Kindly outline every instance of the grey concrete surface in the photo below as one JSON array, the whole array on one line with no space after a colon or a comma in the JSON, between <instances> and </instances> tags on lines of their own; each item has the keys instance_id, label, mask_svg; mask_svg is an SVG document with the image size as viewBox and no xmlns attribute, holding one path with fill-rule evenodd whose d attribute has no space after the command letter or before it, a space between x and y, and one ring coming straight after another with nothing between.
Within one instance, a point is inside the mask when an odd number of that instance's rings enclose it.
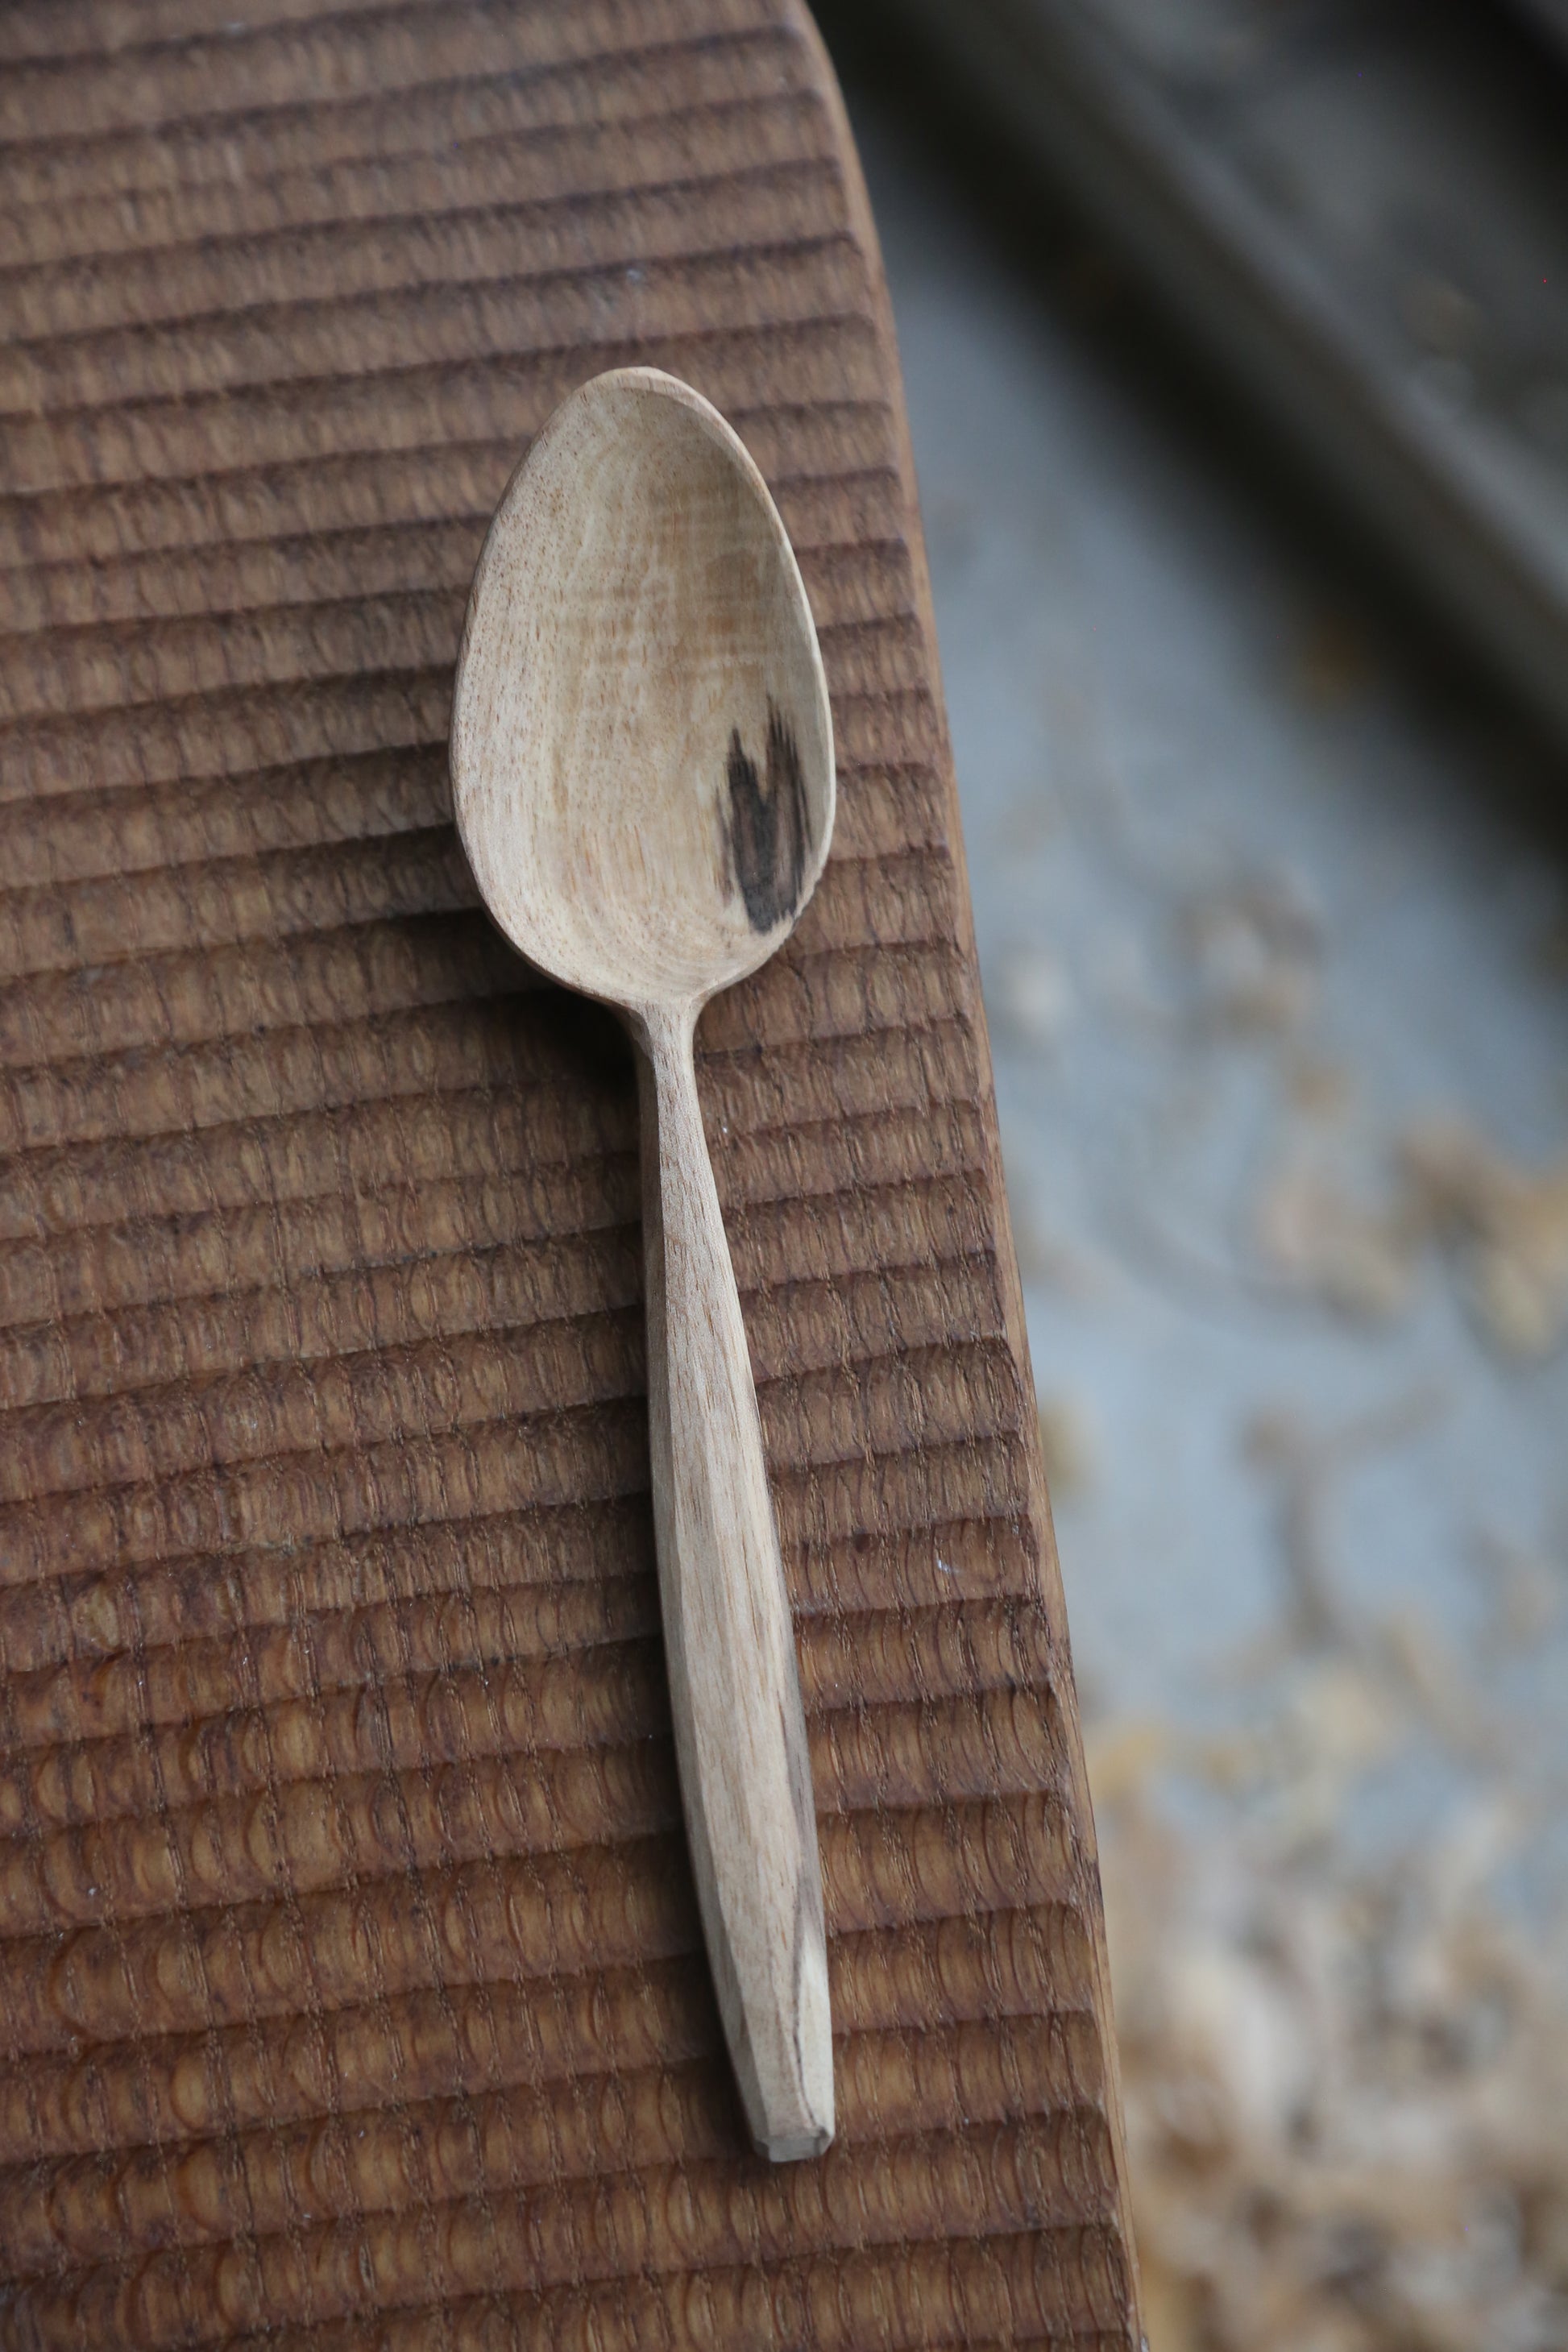
<instances>
[{"instance_id":1,"label":"grey concrete surface","mask_svg":"<svg viewBox=\"0 0 1568 2352\"><path fill-rule=\"evenodd\" d=\"M1432 1632L1458 1661L1487 1653L1519 1707L1558 1719L1568 1549L1568 953L1564 871L1547 840L1507 810L1510 786L1542 757L1500 704L1458 691L1362 598L1226 460L1223 428L1203 437L994 247L906 133L851 93L894 297L921 484L1035 1368L1056 1457L1057 1519L1079 1676L1091 1708L1197 1718L1233 1705L1236 1661L1280 1615L1333 1604L1333 1589ZM1453 1140L1430 1141L1436 1118L1465 1122L1484 1178L1439 1214Z\"/></svg>"}]
</instances>

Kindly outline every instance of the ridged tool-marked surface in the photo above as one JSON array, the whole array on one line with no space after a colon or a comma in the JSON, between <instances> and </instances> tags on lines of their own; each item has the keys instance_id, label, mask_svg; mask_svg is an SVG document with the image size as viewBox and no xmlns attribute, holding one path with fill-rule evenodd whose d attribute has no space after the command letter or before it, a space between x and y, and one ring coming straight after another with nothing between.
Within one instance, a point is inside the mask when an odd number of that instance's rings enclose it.
<instances>
[{"instance_id":1,"label":"ridged tool-marked surface","mask_svg":"<svg viewBox=\"0 0 1568 2352\"><path fill-rule=\"evenodd\" d=\"M0 2345L572 2348L572 2352L871 2352L1135 2338L1089 1823L992 1122L989 1078L893 352L859 180L818 45L791 0L601 0L489 5L201 0L14 0L0 20ZM800 1639L829 1928L840 2137L826 2158L776 2172L751 2157L721 2046L681 1837L651 1561L633 1065L608 1019L531 979L480 918L449 822L445 737L463 600L488 517L528 435L584 376L629 362L672 369L725 410L765 472L799 552L832 684L841 793L832 861L787 949L711 1009L700 1034L702 1100L740 1280Z\"/></svg>"}]
</instances>

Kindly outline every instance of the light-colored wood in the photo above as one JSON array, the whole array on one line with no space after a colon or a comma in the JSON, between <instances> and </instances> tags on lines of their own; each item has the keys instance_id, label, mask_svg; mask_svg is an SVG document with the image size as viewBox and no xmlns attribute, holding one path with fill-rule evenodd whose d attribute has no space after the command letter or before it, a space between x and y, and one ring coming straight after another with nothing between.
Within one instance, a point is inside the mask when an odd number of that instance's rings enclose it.
<instances>
[{"instance_id":1,"label":"light-colored wood","mask_svg":"<svg viewBox=\"0 0 1568 2352\"><path fill-rule=\"evenodd\" d=\"M805 1720L746 1339L699 1105L693 1058L694 1022L709 997L757 967L786 936L822 869L835 809L831 719L816 633L789 541L754 463L715 410L690 388L655 370L603 373L562 403L507 488L478 565L458 671L451 743L458 827L489 908L513 945L541 970L621 1011L639 1049L651 1464L661 1599L683 1809L719 2004L754 2145L775 2162L820 2155L833 2136L832 2051L822 1897Z\"/></svg>"}]
</instances>

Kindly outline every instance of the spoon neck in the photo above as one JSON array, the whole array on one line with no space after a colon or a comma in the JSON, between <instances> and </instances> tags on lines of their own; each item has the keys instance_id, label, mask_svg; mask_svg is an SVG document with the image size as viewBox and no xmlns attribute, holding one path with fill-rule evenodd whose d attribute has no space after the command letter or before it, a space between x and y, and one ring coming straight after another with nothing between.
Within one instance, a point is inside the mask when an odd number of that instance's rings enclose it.
<instances>
[{"instance_id":1,"label":"spoon neck","mask_svg":"<svg viewBox=\"0 0 1568 2352\"><path fill-rule=\"evenodd\" d=\"M678 1005L655 1005L638 1008L630 1017L635 1037L652 1066L656 1078L679 1085L693 1073L695 1025L700 1008L699 1000Z\"/></svg>"}]
</instances>

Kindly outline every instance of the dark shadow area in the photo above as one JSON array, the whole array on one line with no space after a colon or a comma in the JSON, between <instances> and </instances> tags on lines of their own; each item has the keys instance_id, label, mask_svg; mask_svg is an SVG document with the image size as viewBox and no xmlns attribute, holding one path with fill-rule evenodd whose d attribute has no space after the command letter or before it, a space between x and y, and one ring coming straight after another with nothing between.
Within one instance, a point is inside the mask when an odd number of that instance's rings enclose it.
<instances>
[{"instance_id":1,"label":"dark shadow area","mask_svg":"<svg viewBox=\"0 0 1568 2352\"><path fill-rule=\"evenodd\" d=\"M1073 190L923 39L917 23L879 0L823 0L815 10L858 129L900 146L976 228L1029 300L1067 324L1095 362L1171 434L1226 498L1265 520L1288 545L1331 623L1337 617L1416 689L1426 724L1478 750L1495 807L1515 816L1546 854L1568 862L1568 751L1486 652L1366 529L1333 477L1254 402L1215 359L1177 304L1087 211ZM1514 69L1525 65L1540 82L1540 103L1568 129L1568 71L1529 30L1506 20L1500 34Z\"/></svg>"}]
</instances>

